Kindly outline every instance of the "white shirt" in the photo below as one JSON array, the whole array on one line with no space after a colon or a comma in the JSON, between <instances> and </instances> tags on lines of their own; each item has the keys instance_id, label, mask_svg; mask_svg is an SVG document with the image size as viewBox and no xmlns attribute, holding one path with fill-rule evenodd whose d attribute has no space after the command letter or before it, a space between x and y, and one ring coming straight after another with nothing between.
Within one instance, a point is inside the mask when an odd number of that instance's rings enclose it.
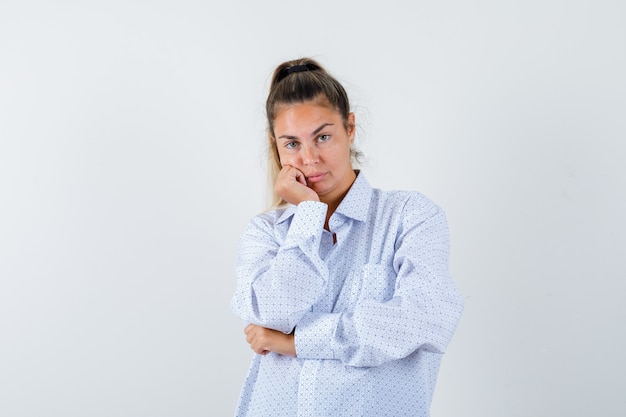
<instances>
[{"instance_id":1,"label":"white shirt","mask_svg":"<svg viewBox=\"0 0 626 417\"><path fill-rule=\"evenodd\" d=\"M237 288L231 304L234 313L247 322L289 333L295 330L296 358L272 353L265 356L255 355L242 391L236 415L265 417L428 416L441 357L453 334L463 309L462 299L448 272L449 238L445 214L439 207L420 193L401 191L382 191L371 187L360 172L353 185L329 221L330 232L323 229L327 208L327 204L309 201L260 214L252 219L241 237L237 265Z\"/></svg>"}]
</instances>

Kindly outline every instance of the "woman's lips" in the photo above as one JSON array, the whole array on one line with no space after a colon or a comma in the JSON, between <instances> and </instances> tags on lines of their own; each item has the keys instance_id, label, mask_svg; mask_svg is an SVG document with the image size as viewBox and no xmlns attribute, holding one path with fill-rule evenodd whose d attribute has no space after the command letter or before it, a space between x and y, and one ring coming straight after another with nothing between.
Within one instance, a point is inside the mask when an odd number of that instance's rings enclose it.
<instances>
[{"instance_id":1,"label":"woman's lips","mask_svg":"<svg viewBox=\"0 0 626 417\"><path fill-rule=\"evenodd\" d=\"M325 173L315 173L306 177L308 183L315 183L321 181L322 181L325 176Z\"/></svg>"}]
</instances>

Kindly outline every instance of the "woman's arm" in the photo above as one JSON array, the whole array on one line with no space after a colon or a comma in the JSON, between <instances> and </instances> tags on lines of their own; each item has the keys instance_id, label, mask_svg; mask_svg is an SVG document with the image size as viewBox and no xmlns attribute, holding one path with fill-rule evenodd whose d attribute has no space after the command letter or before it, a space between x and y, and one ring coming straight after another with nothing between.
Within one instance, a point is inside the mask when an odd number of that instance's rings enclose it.
<instances>
[{"instance_id":1,"label":"woman's arm","mask_svg":"<svg viewBox=\"0 0 626 417\"><path fill-rule=\"evenodd\" d=\"M306 359L335 359L352 366L376 366L386 362L403 358L420 349L443 353L455 330L463 308L462 299L451 278L448 269L449 239L445 215L435 204L425 213L421 204L410 198L405 205L402 215L402 221L395 245L392 270L387 269L388 279L395 281L395 291L391 299L383 302L372 299L360 300L351 314L343 313L330 314L308 313L303 316L295 329L295 340L297 356ZM385 273L385 268L381 268L379 273Z\"/></svg>"},{"instance_id":2,"label":"woman's arm","mask_svg":"<svg viewBox=\"0 0 626 417\"><path fill-rule=\"evenodd\" d=\"M284 241L280 243L275 233L275 224L266 216L258 216L250 222L240 241L237 264L237 286L231 305L233 312L247 322L286 333L291 333L298 322L324 292L328 281L328 269L319 256L319 249L327 207L325 203L305 201L298 204Z\"/></svg>"},{"instance_id":3,"label":"woman's arm","mask_svg":"<svg viewBox=\"0 0 626 417\"><path fill-rule=\"evenodd\" d=\"M252 324L250 324L245 327L244 332L246 335L246 340L250 345L251 349L256 353L261 355L265 355L271 352L289 356L296 356L295 344L293 332L289 334Z\"/></svg>"}]
</instances>

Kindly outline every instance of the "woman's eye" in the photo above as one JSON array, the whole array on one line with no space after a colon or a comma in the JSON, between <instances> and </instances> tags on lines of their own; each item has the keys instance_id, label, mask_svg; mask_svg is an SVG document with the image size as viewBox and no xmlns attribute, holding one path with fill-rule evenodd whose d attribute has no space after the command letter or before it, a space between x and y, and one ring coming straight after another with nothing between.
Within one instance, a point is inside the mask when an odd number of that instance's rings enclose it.
<instances>
[{"instance_id":1,"label":"woman's eye","mask_svg":"<svg viewBox=\"0 0 626 417\"><path fill-rule=\"evenodd\" d=\"M295 142L287 142L285 145L286 148L291 149L295 149L293 148L297 147L298 143L294 141Z\"/></svg>"},{"instance_id":2,"label":"woman's eye","mask_svg":"<svg viewBox=\"0 0 626 417\"><path fill-rule=\"evenodd\" d=\"M330 135L324 134L325 135L321 135L318 137L318 141L320 142L324 142L330 139Z\"/></svg>"}]
</instances>

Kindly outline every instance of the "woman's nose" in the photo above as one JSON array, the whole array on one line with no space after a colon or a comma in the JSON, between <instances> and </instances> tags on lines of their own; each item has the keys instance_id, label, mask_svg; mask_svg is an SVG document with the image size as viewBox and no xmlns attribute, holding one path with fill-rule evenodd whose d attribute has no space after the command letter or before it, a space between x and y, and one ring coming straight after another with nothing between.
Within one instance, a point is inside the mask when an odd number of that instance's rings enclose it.
<instances>
[{"instance_id":1,"label":"woman's nose","mask_svg":"<svg viewBox=\"0 0 626 417\"><path fill-rule=\"evenodd\" d=\"M313 146L304 146L302 150L302 156L303 164L306 165L313 165L317 164L319 160L318 153L317 149Z\"/></svg>"}]
</instances>

